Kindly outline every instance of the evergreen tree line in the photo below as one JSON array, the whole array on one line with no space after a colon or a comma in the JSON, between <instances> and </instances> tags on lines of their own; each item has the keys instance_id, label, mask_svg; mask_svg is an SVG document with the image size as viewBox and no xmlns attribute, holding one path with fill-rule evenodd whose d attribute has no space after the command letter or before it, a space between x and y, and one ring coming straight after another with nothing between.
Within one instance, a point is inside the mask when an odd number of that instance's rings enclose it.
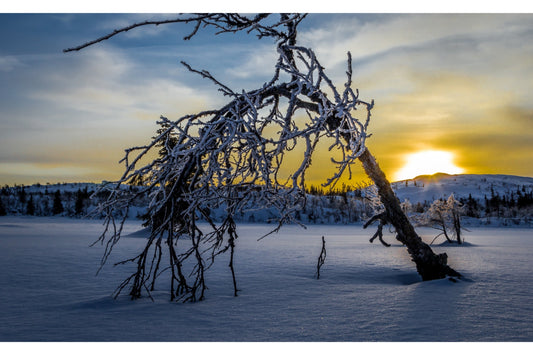
<instances>
[{"instance_id":1,"label":"evergreen tree line","mask_svg":"<svg viewBox=\"0 0 533 355\"><path fill-rule=\"evenodd\" d=\"M107 195L104 191L94 195L96 187L89 188L83 184L73 184L69 190L63 188L59 185L43 186L35 185L31 187L19 186L5 186L0 189L0 216L9 215L57 216L81 217L94 210L98 203L104 201ZM295 212L294 218L300 222L312 224L321 223L335 223L344 224L360 222L366 220L376 213L376 205L365 192L369 184L363 184L356 186L343 185L333 189L325 189L315 186L310 186L307 190L308 195L306 205L300 210ZM518 223L529 223L533 212L533 189L528 186L523 186L501 195L491 187L490 192L482 199L476 199L471 196L458 198L462 208L462 215L474 218L485 219L488 223L492 219L504 219ZM254 211L237 216L241 221L250 222L264 222L275 218L275 214L268 211ZM427 201L412 204L408 201L403 201L402 207L407 214L413 215L427 213L434 201ZM139 210L138 215L142 215L142 209L148 201L138 201ZM224 215L224 206L220 206L218 213L222 219ZM214 209L211 214L216 218L218 212ZM129 189L135 189L134 185Z\"/></svg>"},{"instance_id":2,"label":"evergreen tree line","mask_svg":"<svg viewBox=\"0 0 533 355\"><path fill-rule=\"evenodd\" d=\"M13 187L3 187L0 191L0 215L22 215L45 216L53 216L58 215L76 217L85 215L90 207L94 202L90 201L90 195L95 191L89 191L87 187L80 188L76 191L63 191L58 188L44 189L32 190L32 192L27 192L28 188L24 186L15 186Z\"/></svg>"},{"instance_id":3,"label":"evergreen tree line","mask_svg":"<svg viewBox=\"0 0 533 355\"><path fill-rule=\"evenodd\" d=\"M332 187L325 188L319 185L311 185L308 187L306 187L306 192L308 195L319 196L343 196L352 195L356 197L361 197L364 189L372 185L372 181L365 181L363 182L357 183L354 185L348 185L344 183L339 187L334 186Z\"/></svg>"},{"instance_id":4,"label":"evergreen tree line","mask_svg":"<svg viewBox=\"0 0 533 355\"><path fill-rule=\"evenodd\" d=\"M533 209L533 190L523 185L515 190L502 195L495 191L493 187L490 188L490 195L485 195L483 200L474 199L470 194L468 198L462 198L458 200L465 206L465 215L474 218L488 218L492 217L501 218L518 218L530 215Z\"/></svg>"}]
</instances>

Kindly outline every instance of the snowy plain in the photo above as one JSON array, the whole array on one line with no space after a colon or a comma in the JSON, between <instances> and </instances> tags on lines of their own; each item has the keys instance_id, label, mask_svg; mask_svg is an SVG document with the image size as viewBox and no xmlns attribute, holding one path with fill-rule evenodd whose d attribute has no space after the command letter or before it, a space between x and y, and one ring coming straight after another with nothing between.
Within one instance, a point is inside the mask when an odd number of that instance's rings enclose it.
<instances>
[{"instance_id":1,"label":"snowy plain","mask_svg":"<svg viewBox=\"0 0 533 355\"><path fill-rule=\"evenodd\" d=\"M60 217L0 217L0 341L94 341L313 342L469 341L533 342L533 278L531 272L533 261L533 229L475 228L465 235L468 246L435 246L434 251L448 253L450 264L469 280L455 283L448 280L421 282L404 248L389 235L385 238L394 245L389 248L367 242L374 230L363 230L360 225L313 225L304 230L298 226L285 226L279 233L257 241L271 226L264 224L241 224L235 259L239 296L233 298L231 276L223 255L207 273L208 290L205 301L187 304L170 302L166 284L162 280L153 294L154 302L147 298L130 302L126 293L115 300L110 295L131 269L131 265L113 267L111 263L131 257L143 246L144 240L135 233L141 228L139 221L129 221L125 235L112 254L112 260L95 276L104 248L100 246L89 247L103 229L99 220L79 220ZM327 255L319 281L314 277L323 235L326 241ZM427 242L432 239L435 230L420 228L419 233Z\"/></svg>"}]
</instances>

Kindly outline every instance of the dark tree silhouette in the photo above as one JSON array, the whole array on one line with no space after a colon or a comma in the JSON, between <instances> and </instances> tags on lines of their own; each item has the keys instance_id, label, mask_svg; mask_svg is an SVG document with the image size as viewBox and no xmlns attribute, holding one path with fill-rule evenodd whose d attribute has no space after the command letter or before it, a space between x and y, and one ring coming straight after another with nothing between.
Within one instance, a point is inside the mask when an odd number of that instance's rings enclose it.
<instances>
[{"instance_id":1,"label":"dark tree silhouette","mask_svg":"<svg viewBox=\"0 0 533 355\"><path fill-rule=\"evenodd\" d=\"M30 195L30 198L27 203L26 208L26 214L30 215L34 215L35 213L35 206L34 202L33 197L34 196Z\"/></svg>"},{"instance_id":2,"label":"dark tree silhouette","mask_svg":"<svg viewBox=\"0 0 533 355\"><path fill-rule=\"evenodd\" d=\"M76 193L75 210L75 215L82 215L84 212L84 205L87 197L86 194L86 188L84 192L80 189L78 189Z\"/></svg>"},{"instance_id":3,"label":"dark tree silhouette","mask_svg":"<svg viewBox=\"0 0 533 355\"><path fill-rule=\"evenodd\" d=\"M64 212L64 209L61 198L61 194L60 190L56 190L53 201L52 214L55 215L60 214Z\"/></svg>"},{"instance_id":4,"label":"dark tree silhouette","mask_svg":"<svg viewBox=\"0 0 533 355\"><path fill-rule=\"evenodd\" d=\"M175 121L161 117L159 134L147 145L127 149L124 159L125 172L119 180L106 186L111 194L101 209L107 212L106 229L98 240L106 246L102 260L102 266L120 237L125 219L116 223L114 210L127 210L138 195L151 196L148 212L151 228L151 235L141 253L125 262L137 263L137 269L117 288L116 295L129 285L131 298L139 298L143 289L149 293L160 274L164 239L167 246L171 283L171 299L194 301L204 299L206 287L204 275L217 256L229 251L235 296L237 288L233 259L237 236L234 216L251 206L269 206L278 209L280 220L270 233L277 232L283 224L293 221L294 213L305 205L305 174L319 140L327 136L334 141L330 149L339 149L343 157L337 162L338 170L323 186L333 186L345 172L351 174L351 167L357 160L361 161L365 171L376 186L385 210L369 222L380 221L380 226L391 224L396 231L398 240L405 245L423 280L429 280L460 275L448 266L446 254L435 254L417 234L402 210L400 204L383 172L365 144L369 135L367 131L374 102L362 101L357 90L352 89L352 70L351 53L347 54L346 82L339 88L329 77L311 49L297 45L297 29L305 14L280 14L275 20L271 14L260 14L250 17L237 14L199 14L179 16L173 20L143 22L119 29L105 36L66 51L76 51L137 27L181 22L193 24L193 30L184 39L191 39L202 27L214 27L218 34L244 31L275 39L278 58L271 79L254 91L234 91L206 71L200 71L183 62L187 69L214 83L229 100L226 106L185 116ZM303 145L305 149L298 164L291 163L292 173L285 179L281 171L286 153L297 145ZM221 206L226 209L226 217L218 224L210 217L209 210ZM147 165L140 167L140 160L153 150L164 152ZM122 184L139 182L143 184L134 194L122 188ZM207 221L210 229L200 228L196 222L201 217ZM365 119L361 121L352 115L355 110L363 110Z\"/></svg>"},{"instance_id":5,"label":"dark tree silhouette","mask_svg":"<svg viewBox=\"0 0 533 355\"><path fill-rule=\"evenodd\" d=\"M321 251L318 258L317 263L317 268L316 275L317 279L320 279L320 270L322 266L325 262L326 256L327 254L326 249L326 245L324 236L322 236L322 246Z\"/></svg>"},{"instance_id":6,"label":"dark tree silhouette","mask_svg":"<svg viewBox=\"0 0 533 355\"><path fill-rule=\"evenodd\" d=\"M0 199L0 216L4 216L7 215L7 212L4 205L1 196Z\"/></svg>"}]
</instances>

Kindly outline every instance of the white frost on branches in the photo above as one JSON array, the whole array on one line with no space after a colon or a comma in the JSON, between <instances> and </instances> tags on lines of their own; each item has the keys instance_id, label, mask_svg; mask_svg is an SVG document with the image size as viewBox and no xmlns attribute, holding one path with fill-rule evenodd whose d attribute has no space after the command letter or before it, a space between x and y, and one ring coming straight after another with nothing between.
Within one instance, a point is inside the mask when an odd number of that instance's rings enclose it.
<instances>
[{"instance_id":1,"label":"white frost on branches","mask_svg":"<svg viewBox=\"0 0 533 355\"><path fill-rule=\"evenodd\" d=\"M106 186L110 194L108 200L99 207L107 213L106 230L99 240L107 246L102 263L106 261L113 247L119 240L124 219L115 222L114 211L128 208L137 196L150 196L147 218L152 232L145 249L137 256L127 261L136 262L139 268L117 289L117 294L128 284L132 284L130 295L134 298L140 297L143 290L150 292L161 270L160 265L163 253L162 242L165 238L170 258L172 299L176 298L193 301L203 299L205 288L204 273L218 255L229 250L231 254L230 266L233 276L235 295L237 291L232 261L237 234L233 217L238 213L259 206L274 208L280 213L276 231L285 223L293 221L293 214L305 205L305 173L310 165L318 141L324 137L332 138L330 149L339 149L343 158L334 161L339 169L324 185L334 185L347 169L351 176L350 166L366 149L367 130L373 104L360 100L358 91L352 89L352 65L350 52L347 61L347 79L341 91L329 78L311 49L294 45L295 25L287 21L287 33L280 37L277 48L279 56L272 79L257 90L238 92L221 83L207 71L199 71L184 63L189 70L213 82L231 101L222 108L184 116L175 121L160 117L158 135L147 145L127 149L124 159L125 172L119 180ZM288 177L284 177L281 170L287 153L298 145L304 145L304 150L297 164L290 162L292 169ZM226 209L226 218L218 224L210 217L210 210L222 206ZM366 119L362 122L352 115L360 106L366 110ZM207 220L212 229L206 231L198 227L197 221L200 216ZM134 194L120 186L133 183L141 186ZM153 152L158 156L146 165L140 163Z\"/></svg>"},{"instance_id":2,"label":"white frost on branches","mask_svg":"<svg viewBox=\"0 0 533 355\"><path fill-rule=\"evenodd\" d=\"M438 199L433 202L428 210L423 214L419 224L431 227L441 231L433 240L434 242L439 236L443 235L449 243L455 241L460 244L462 243L461 233L463 228L461 225L461 217L464 213L464 207L460 202L456 200L452 193L447 200Z\"/></svg>"}]
</instances>

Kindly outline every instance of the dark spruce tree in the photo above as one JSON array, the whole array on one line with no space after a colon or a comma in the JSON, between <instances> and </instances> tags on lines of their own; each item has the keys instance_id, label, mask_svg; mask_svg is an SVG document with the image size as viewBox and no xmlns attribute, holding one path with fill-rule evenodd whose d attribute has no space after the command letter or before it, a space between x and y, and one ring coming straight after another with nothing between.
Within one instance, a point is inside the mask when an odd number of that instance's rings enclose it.
<instances>
[{"instance_id":1,"label":"dark spruce tree","mask_svg":"<svg viewBox=\"0 0 533 355\"><path fill-rule=\"evenodd\" d=\"M80 189L78 189L76 194L75 209L75 215L80 216L84 214L84 209L86 198L87 192L87 188L83 191Z\"/></svg>"},{"instance_id":2,"label":"dark spruce tree","mask_svg":"<svg viewBox=\"0 0 533 355\"><path fill-rule=\"evenodd\" d=\"M1 197L0 198L0 216L4 216L7 215L7 212L3 203L3 201Z\"/></svg>"},{"instance_id":3,"label":"dark spruce tree","mask_svg":"<svg viewBox=\"0 0 533 355\"><path fill-rule=\"evenodd\" d=\"M22 204L26 203L26 194L25 187L23 186L21 187L20 187L18 192L19 200Z\"/></svg>"},{"instance_id":4,"label":"dark spruce tree","mask_svg":"<svg viewBox=\"0 0 533 355\"><path fill-rule=\"evenodd\" d=\"M27 203L26 210L26 214L29 215L34 215L35 213L35 206L33 198L33 195L30 195L30 198Z\"/></svg>"},{"instance_id":5,"label":"dark spruce tree","mask_svg":"<svg viewBox=\"0 0 533 355\"><path fill-rule=\"evenodd\" d=\"M52 212L53 215L57 215L63 213L64 211L64 207L62 203L60 190L56 190L54 197L53 203Z\"/></svg>"}]
</instances>

